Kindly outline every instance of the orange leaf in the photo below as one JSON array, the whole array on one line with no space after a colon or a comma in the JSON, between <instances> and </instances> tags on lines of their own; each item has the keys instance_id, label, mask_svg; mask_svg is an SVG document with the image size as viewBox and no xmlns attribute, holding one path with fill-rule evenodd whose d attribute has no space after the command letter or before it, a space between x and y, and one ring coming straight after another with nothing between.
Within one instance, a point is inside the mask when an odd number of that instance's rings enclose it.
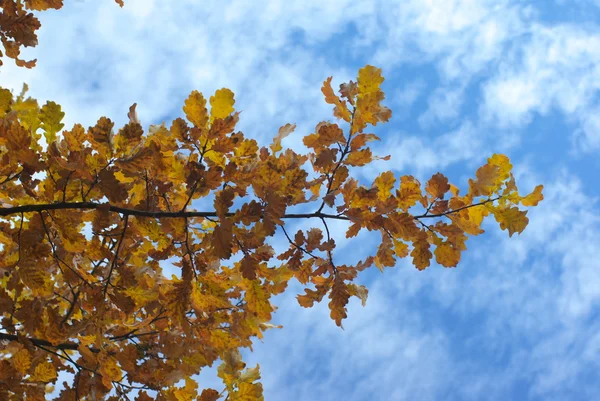
<instances>
[{"instance_id":1,"label":"orange leaf","mask_svg":"<svg viewBox=\"0 0 600 401\"><path fill-rule=\"evenodd\" d=\"M325 97L325 101L330 104L334 104L334 117L341 118L350 123L351 118L351 114L347 107L346 102L339 99L335 94L332 89L331 84L332 77L328 77L323 83L321 90Z\"/></svg>"},{"instance_id":2,"label":"orange leaf","mask_svg":"<svg viewBox=\"0 0 600 401\"><path fill-rule=\"evenodd\" d=\"M508 230L510 238L515 232L520 233L524 230L528 223L529 219L526 217L527 211L522 211L515 207L508 207L504 208L497 208L493 210L493 213L502 230Z\"/></svg>"},{"instance_id":3,"label":"orange leaf","mask_svg":"<svg viewBox=\"0 0 600 401\"><path fill-rule=\"evenodd\" d=\"M433 175L426 185L426 190L428 194L430 194L433 199L437 198L442 199L445 193L450 190L450 186L449 186L447 177L442 174L438 172L437 174Z\"/></svg>"},{"instance_id":4,"label":"orange leaf","mask_svg":"<svg viewBox=\"0 0 600 401\"><path fill-rule=\"evenodd\" d=\"M544 199L544 197L542 193L543 187L543 185L537 185L532 193L524 197L521 197L521 204L524 206L537 206L540 201Z\"/></svg>"},{"instance_id":5,"label":"orange leaf","mask_svg":"<svg viewBox=\"0 0 600 401\"><path fill-rule=\"evenodd\" d=\"M436 258L436 262L440 264L445 267L455 267L460 260L460 252L457 248L456 250L449 242L445 242L440 245L438 245L434 251Z\"/></svg>"},{"instance_id":6,"label":"orange leaf","mask_svg":"<svg viewBox=\"0 0 600 401\"><path fill-rule=\"evenodd\" d=\"M414 248L410 255L413 257L413 263L417 269L422 270L426 268L430 265L430 261L433 256L429 249L430 245L427 241L422 239L415 242L414 244Z\"/></svg>"}]
</instances>

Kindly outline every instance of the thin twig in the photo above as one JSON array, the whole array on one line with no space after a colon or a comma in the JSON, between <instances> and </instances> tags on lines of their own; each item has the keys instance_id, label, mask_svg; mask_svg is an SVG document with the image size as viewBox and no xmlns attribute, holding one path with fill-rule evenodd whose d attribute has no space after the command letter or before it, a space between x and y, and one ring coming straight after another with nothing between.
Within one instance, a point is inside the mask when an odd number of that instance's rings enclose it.
<instances>
[{"instance_id":1,"label":"thin twig","mask_svg":"<svg viewBox=\"0 0 600 401\"><path fill-rule=\"evenodd\" d=\"M110 284L111 276L117 263L119 252L123 243L126 232L128 225L128 221L129 215L125 215L124 220L123 230L120 239L118 240L118 244L110 268L103 291L103 295L106 296L107 289Z\"/></svg>"}]
</instances>

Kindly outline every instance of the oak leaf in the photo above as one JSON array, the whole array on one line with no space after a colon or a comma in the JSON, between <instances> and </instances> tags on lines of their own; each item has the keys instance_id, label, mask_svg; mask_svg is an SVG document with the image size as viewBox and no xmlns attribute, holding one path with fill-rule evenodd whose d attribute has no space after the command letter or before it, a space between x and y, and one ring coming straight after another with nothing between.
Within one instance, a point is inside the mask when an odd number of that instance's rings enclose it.
<instances>
[{"instance_id":1,"label":"oak leaf","mask_svg":"<svg viewBox=\"0 0 600 401\"><path fill-rule=\"evenodd\" d=\"M524 230L530 220L526 217L527 211L522 211L515 207L508 207L504 208L501 207L493 209L493 213L496 220L499 223L502 230L508 230L510 238L515 232L520 234Z\"/></svg>"},{"instance_id":2,"label":"oak leaf","mask_svg":"<svg viewBox=\"0 0 600 401\"><path fill-rule=\"evenodd\" d=\"M542 193L543 187L542 185L537 185L534 190L533 192L526 196L521 198L521 204L524 206L537 206L540 201L544 199L544 197Z\"/></svg>"},{"instance_id":3,"label":"oak leaf","mask_svg":"<svg viewBox=\"0 0 600 401\"><path fill-rule=\"evenodd\" d=\"M437 173L431 177L426 184L426 190L429 195L434 199L442 199L445 193L450 190L450 186L449 186L447 177L440 173Z\"/></svg>"},{"instance_id":4,"label":"oak leaf","mask_svg":"<svg viewBox=\"0 0 600 401\"><path fill-rule=\"evenodd\" d=\"M189 96L186 100L183 109L187 119L191 122L197 127L201 129L206 128L209 119L208 112L206 106L206 100L200 92L193 90Z\"/></svg>"}]
</instances>

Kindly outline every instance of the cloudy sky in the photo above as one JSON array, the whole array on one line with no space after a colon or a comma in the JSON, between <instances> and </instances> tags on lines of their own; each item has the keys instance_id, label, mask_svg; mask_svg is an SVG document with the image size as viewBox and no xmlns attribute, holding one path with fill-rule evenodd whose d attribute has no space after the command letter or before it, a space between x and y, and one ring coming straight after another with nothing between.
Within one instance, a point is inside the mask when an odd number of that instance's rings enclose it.
<instances>
[{"instance_id":1,"label":"cloudy sky","mask_svg":"<svg viewBox=\"0 0 600 401\"><path fill-rule=\"evenodd\" d=\"M251 366L260 362L266 400L593 400L600 394L600 216L598 175L600 165L600 0L386 0L178 1L128 0L122 10L112 1L73 0L61 10L43 13L38 47L23 54L39 60L35 70L19 69L9 59L0 73L0 85L19 91L24 81L30 85L30 96L62 104L67 128L77 121L88 127L105 115L123 126L129 106L135 102L144 127L183 116L182 103L194 88L209 95L223 86L234 90L241 115L240 129L266 146L284 123L297 123L296 132L282 144L301 149L301 140L320 120L331 120L331 106L324 102L319 86L330 75L335 85L355 77L358 69L368 63L383 69L387 105L393 110L393 120L375 131L383 140L374 148L380 155L391 154L391 161L377 163L356 173L366 181L385 170L414 175L422 181L441 170L464 189L468 177L496 151L511 157L522 193L529 193L536 184L544 184L545 201L529 212L530 224L523 234L510 238L492 221L484 225L487 233L470 241L458 269L445 269L435 265L421 273L404 260L382 274L376 270L364 272L359 281L371 289L366 307L353 299L343 331L329 319L326 304L305 310L296 303L297 284L275 300L280 308L273 321L285 328L270 331L245 358ZM375 238L345 241L343 224L335 227L338 246L335 257L340 263L355 261L375 252ZM200 387L222 388L212 370L199 375Z\"/></svg>"}]
</instances>

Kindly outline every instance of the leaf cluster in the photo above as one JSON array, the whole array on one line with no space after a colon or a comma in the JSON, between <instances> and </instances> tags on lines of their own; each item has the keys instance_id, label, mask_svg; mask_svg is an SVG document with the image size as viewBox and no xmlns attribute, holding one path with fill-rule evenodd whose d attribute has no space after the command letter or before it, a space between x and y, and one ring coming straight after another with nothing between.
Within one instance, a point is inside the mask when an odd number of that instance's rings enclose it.
<instances>
[{"instance_id":1,"label":"leaf cluster","mask_svg":"<svg viewBox=\"0 0 600 401\"><path fill-rule=\"evenodd\" d=\"M296 126L284 125L267 148L235 129L239 118L232 91L222 88L207 100L200 92L193 91L182 106L186 117L143 130L133 104L128 113L129 123L115 131L113 122L104 116L88 130L76 123L70 130L63 130L61 106L50 101L40 107L36 100L0 88L0 305L3 346L0 350L0 396L16 395L40 400L61 371L74 374L74 382L61 390L58 400L72 400L92 393L100 400L114 390L121 398L136 390L138 400L147 400L154 393L159 400L214 400L227 392L229 400L262 400L258 368L246 368L238 352L273 326L271 297L283 292L292 278L307 286L297 298L303 308L328 298L331 318L341 327L351 296L366 302L368 289L355 283L358 273L374 265L381 270L394 265L399 258L408 258L417 269L426 269L433 259L444 267L457 267L469 236L481 235L483 219L491 214L508 234L521 233L529 221L521 206L535 206L542 198L542 185L526 196L519 195L507 156L496 154L477 170L464 195L439 172L422 184L412 176L383 172L369 185L361 185L351 173L377 159L368 144L380 139L365 128L389 121L392 112L383 103L381 70L369 65L359 71L357 81L341 84L337 95L331 87L331 77L324 81L322 91L339 123L321 122L302 140L310 152L303 154L282 147L282 141ZM332 220L348 221L346 237L355 237L363 230L380 232L381 238L376 253L350 266L334 261L335 241L327 224ZM218 373L226 386L222 392L209 389L199 392L191 376L221 359ZM319 226L288 233L288 220L309 219ZM290 248L278 254L268 242L279 233L287 239ZM167 278L162 270L166 263L176 267L180 273ZM300 205L313 212L292 214L290 208ZM210 210L194 210L194 201L209 204ZM185 387L175 385L185 378Z\"/></svg>"},{"instance_id":2,"label":"leaf cluster","mask_svg":"<svg viewBox=\"0 0 600 401\"><path fill-rule=\"evenodd\" d=\"M104 116L86 130L80 123L65 131L61 106L51 101L41 106L26 94L27 87L18 95L0 87L0 355L0 399L44 400L61 372L72 373L73 383L64 383L57 400L101 399L172 400L263 400L259 366L247 369L239 349L252 346L252 339L277 326L270 322L275 308L270 298L283 292L292 278L307 287L297 298L300 305L308 308L327 297L331 318L341 327L351 296L366 302L368 289L355 283L358 273L374 265L381 270L406 257L421 271L434 260L444 267L457 267L468 236L481 235L483 219L491 214L508 234L521 233L528 223L527 212L518 206L536 206L543 198L541 185L527 196L519 195L507 156L495 154L476 173L464 195L439 172L422 185L413 176L382 172L367 186L351 177L357 169L383 157L375 156L368 144L380 138L365 129L390 120L392 111L383 105L382 70L369 65L359 70L357 82L342 83L336 94L328 77L320 88L337 122L321 122L303 140L307 155L283 148L282 140L296 129L294 124L283 125L267 148L235 129L239 119L233 92L223 87L207 100L199 91L193 91L182 106L186 119L176 118L168 128L163 124L143 129L133 104L128 113L129 123L115 131L114 123ZM17 65L32 68L37 60L25 61L19 58L21 47L36 46L39 21L31 12L62 8L62 0L0 0L0 37L6 53ZM380 232L381 238L375 254L348 266L334 262L335 241L327 224L333 220L347 221L346 238L355 237L363 230ZM200 390L191 376L218 361L224 390ZM285 222L307 218L320 226L291 233ZM277 254L269 242L279 234L289 242L289 248ZM167 278L163 266L176 267L178 274ZM294 213L291 209L301 204L308 213ZM195 210L194 204L213 205L207 210Z\"/></svg>"}]
</instances>

